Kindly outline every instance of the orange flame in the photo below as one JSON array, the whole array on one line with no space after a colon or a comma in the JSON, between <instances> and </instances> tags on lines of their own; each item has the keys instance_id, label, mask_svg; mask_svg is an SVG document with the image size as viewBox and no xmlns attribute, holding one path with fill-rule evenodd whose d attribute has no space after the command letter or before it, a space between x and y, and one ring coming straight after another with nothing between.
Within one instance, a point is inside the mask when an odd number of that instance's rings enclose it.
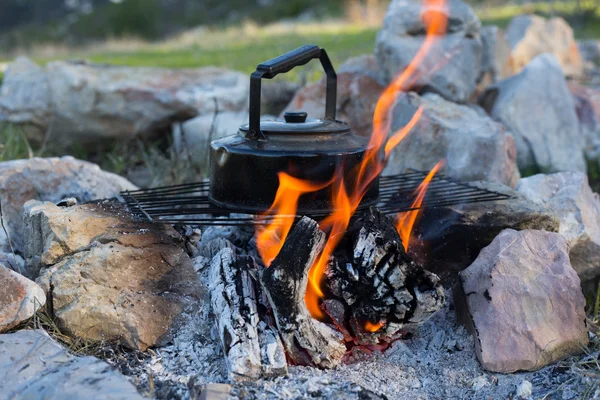
<instances>
[{"instance_id":1,"label":"orange flame","mask_svg":"<svg viewBox=\"0 0 600 400\"><path fill-rule=\"evenodd\" d=\"M423 6L426 11L422 15L422 20L426 28L427 35L421 47L407 68L402 71L384 91L377 102L373 118L373 131L361 165L354 171L355 177L350 195L346 190L343 171L337 171L331 182L325 185L312 183L293 178L284 173L280 173L280 186L273 204L266 214L275 215L273 222L257 231L256 239L260 254L267 267L279 252L292 226L293 219L284 217L295 214L298 199L302 194L321 189L332 183L332 213L320 223L320 228L328 233L328 238L323 251L309 272L309 282L305 299L306 306L313 317L322 320L326 317L319 307L319 302L324 296L321 283L331 255L342 238L349 224L351 218L374 179L379 176L390 153L413 129L422 116L423 109L419 108L407 125L400 129L388 138L391 123L390 118L391 110L399 93L406 90L425 73L430 73L434 69L422 68L425 58L430 51L438 35L445 33L447 24L447 13L445 9L445 0L425 0ZM417 216L412 214L402 218L402 230L409 235ZM364 329L374 332L384 326L369 322ZM426 184L422 190L421 201L425 194Z\"/></svg>"},{"instance_id":2,"label":"orange flame","mask_svg":"<svg viewBox=\"0 0 600 400\"><path fill-rule=\"evenodd\" d=\"M429 184L439 169L443 167L445 160L440 160L432 169L420 185L415 189L416 198L411 206L411 211L399 213L397 217L396 229L400 235L404 249L407 251L409 246L411 232L417 217L420 211L420 208L427 191Z\"/></svg>"},{"instance_id":3,"label":"orange flame","mask_svg":"<svg viewBox=\"0 0 600 400\"><path fill-rule=\"evenodd\" d=\"M367 321L365 324L364 328L367 332L374 333L381 329L385 324L385 322L379 321L381 322L373 323L371 321Z\"/></svg>"},{"instance_id":4,"label":"orange flame","mask_svg":"<svg viewBox=\"0 0 600 400\"><path fill-rule=\"evenodd\" d=\"M278 173L279 180L279 184L273 204L262 216L276 215L267 225L258 225L256 235L257 249L264 263L268 267L282 248L293 223L296 212L299 197L304 194L320 190L328 186L332 182L328 182L315 184L305 180L295 178L283 172Z\"/></svg>"}]
</instances>

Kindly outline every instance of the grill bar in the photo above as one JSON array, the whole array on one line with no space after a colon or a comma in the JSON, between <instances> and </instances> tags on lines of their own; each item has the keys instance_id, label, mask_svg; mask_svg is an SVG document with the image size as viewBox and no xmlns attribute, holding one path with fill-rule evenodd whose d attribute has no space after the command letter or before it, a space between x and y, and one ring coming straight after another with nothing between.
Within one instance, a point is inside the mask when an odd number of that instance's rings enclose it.
<instances>
[{"instance_id":1,"label":"grill bar","mask_svg":"<svg viewBox=\"0 0 600 400\"><path fill-rule=\"evenodd\" d=\"M197 183L176 185L122 192L121 195L135 218L170 224L182 224L203 226L210 225L232 226L265 224L273 221L274 216L262 216L239 214L235 211L213 205L208 199L209 185L207 181ZM386 214L392 215L420 208L430 208L473 203L504 200L510 199L510 195L496 192L454 180L439 174L434 176L428 187L426 195L420 207L413 207L415 191L428 174L424 171L410 171L404 174L380 177L380 197L377 207ZM325 213L309 215L316 219L325 218ZM295 216L279 216L279 218L300 218ZM360 216L361 207L354 216Z\"/></svg>"}]
</instances>

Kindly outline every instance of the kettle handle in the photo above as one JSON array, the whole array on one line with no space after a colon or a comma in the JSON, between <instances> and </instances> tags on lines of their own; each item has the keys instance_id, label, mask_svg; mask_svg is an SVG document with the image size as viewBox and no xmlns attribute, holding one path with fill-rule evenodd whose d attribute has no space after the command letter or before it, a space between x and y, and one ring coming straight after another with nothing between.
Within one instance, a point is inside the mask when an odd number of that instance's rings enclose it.
<instances>
[{"instance_id":1,"label":"kettle handle","mask_svg":"<svg viewBox=\"0 0 600 400\"><path fill-rule=\"evenodd\" d=\"M297 66L303 65L318 57L326 74L326 94L325 119L330 120L335 120L336 108L337 84L337 76L332 64L325 50L315 45L305 45L296 49L267 61L262 63L257 66L256 71L251 74L250 81L249 116L249 128L246 138L253 140L264 140L266 139L260 128L261 100L261 79L271 79L280 73L285 73Z\"/></svg>"}]
</instances>

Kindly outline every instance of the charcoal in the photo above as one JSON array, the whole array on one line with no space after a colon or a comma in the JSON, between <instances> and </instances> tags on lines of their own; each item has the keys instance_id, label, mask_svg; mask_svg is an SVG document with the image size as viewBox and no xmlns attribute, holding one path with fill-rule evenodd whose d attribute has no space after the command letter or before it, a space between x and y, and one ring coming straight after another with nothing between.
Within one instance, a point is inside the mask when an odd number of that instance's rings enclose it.
<instances>
[{"instance_id":1,"label":"charcoal","mask_svg":"<svg viewBox=\"0 0 600 400\"><path fill-rule=\"evenodd\" d=\"M358 344L378 344L382 340L392 340L400 330L410 330L430 316L442 306L444 301L444 293L437 276L425 270L414 262L406 253L392 220L384 214L372 208L350 226L345 238L337 248L335 255L336 260L330 263L327 275L327 286L331 295L346 305L348 322L353 335ZM381 326L377 330L374 326Z\"/></svg>"},{"instance_id":2,"label":"charcoal","mask_svg":"<svg viewBox=\"0 0 600 400\"><path fill-rule=\"evenodd\" d=\"M266 293L275 318L278 330L288 355L296 364L317 366L323 368L332 368L339 364L346 350L342 335L327 325L311 317L304 301L308 280L308 272L323 249L325 240L325 234L319 230L317 223L309 218L304 217L293 228L280 252L268 268L260 269L260 281Z\"/></svg>"}]
</instances>

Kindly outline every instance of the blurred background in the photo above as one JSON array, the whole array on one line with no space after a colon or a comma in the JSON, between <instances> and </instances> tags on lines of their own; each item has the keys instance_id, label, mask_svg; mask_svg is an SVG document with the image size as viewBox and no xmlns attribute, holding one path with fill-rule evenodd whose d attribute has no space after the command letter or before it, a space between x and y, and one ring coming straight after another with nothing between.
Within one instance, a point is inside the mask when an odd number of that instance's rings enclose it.
<instances>
[{"instance_id":1,"label":"blurred background","mask_svg":"<svg viewBox=\"0 0 600 400\"><path fill-rule=\"evenodd\" d=\"M214 65L250 72L256 64L276 54L306 43L317 43L329 51L335 64L352 56L371 52L389 0L99 0L2 0L2 11L0 15L0 61L4 65L18 55L25 55L41 63L56 59L73 59L84 58L97 62L138 66L191 67ZM469 4L473 7L483 23L505 27L514 16L525 13L535 13L546 17L561 16L574 28L576 39L600 37L600 0L574 0L532 1L470 0Z\"/></svg>"}]
</instances>

